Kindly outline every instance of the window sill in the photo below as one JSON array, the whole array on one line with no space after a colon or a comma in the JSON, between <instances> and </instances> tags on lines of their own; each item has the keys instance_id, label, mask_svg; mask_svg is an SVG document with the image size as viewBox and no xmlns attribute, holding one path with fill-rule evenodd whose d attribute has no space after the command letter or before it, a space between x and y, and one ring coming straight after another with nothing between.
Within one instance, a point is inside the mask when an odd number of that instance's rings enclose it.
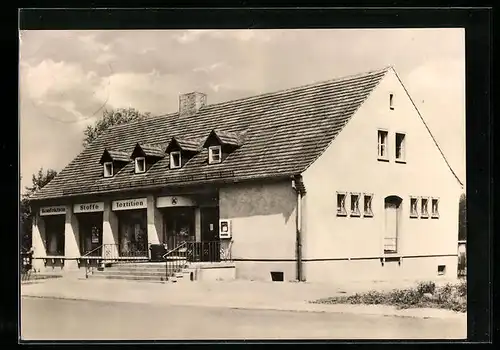
<instances>
[{"instance_id":1,"label":"window sill","mask_svg":"<svg viewBox=\"0 0 500 350\"><path fill-rule=\"evenodd\" d=\"M427 219L430 217L427 215L421 215L420 218L423 219Z\"/></svg>"},{"instance_id":2,"label":"window sill","mask_svg":"<svg viewBox=\"0 0 500 350\"><path fill-rule=\"evenodd\" d=\"M373 217L373 213L364 213L363 217L372 218Z\"/></svg>"},{"instance_id":3,"label":"window sill","mask_svg":"<svg viewBox=\"0 0 500 350\"><path fill-rule=\"evenodd\" d=\"M431 218L434 219L439 219L439 215L432 215Z\"/></svg>"},{"instance_id":4,"label":"window sill","mask_svg":"<svg viewBox=\"0 0 500 350\"><path fill-rule=\"evenodd\" d=\"M362 216L358 213L352 213L351 212L350 217L359 217Z\"/></svg>"},{"instance_id":5,"label":"window sill","mask_svg":"<svg viewBox=\"0 0 500 350\"><path fill-rule=\"evenodd\" d=\"M412 214L411 213L410 218L418 219L419 218L418 214Z\"/></svg>"},{"instance_id":6,"label":"window sill","mask_svg":"<svg viewBox=\"0 0 500 350\"><path fill-rule=\"evenodd\" d=\"M347 215L347 213L338 213L337 211L337 216L340 217L346 217Z\"/></svg>"},{"instance_id":7,"label":"window sill","mask_svg":"<svg viewBox=\"0 0 500 350\"><path fill-rule=\"evenodd\" d=\"M395 162L401 164L406 164L406 160L404 160L396 159Z\"/></svg>"},{"instance_id":8,"label":"window sill","mask_svg":"<svg viewBox=\"0 0 500 350\"><path fill-rule=\"evenodd\" d=\"M377 160L383 162L389 162L389 159L387 158L378 157Z\"/></svg>"}]
</instances>

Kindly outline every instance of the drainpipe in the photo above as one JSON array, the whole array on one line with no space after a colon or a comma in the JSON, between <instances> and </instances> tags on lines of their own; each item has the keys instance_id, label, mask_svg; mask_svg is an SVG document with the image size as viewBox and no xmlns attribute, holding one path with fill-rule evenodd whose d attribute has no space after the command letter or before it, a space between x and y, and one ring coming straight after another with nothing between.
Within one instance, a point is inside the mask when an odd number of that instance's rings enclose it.
<instances>
[{"instance_id":1,"label":"drainpipe","mask_svg":"<svg viewBox=\"0 0 500 350\"><path fill-rule=\"evenodd\" d=\"M296 222L296 260L297 264L296 269L296 278L299 282L303 281L302 256L302 239L301 235L302 231L302 198L305 191L304 185L302 181L302 177L299 175L292 178L292 186L295 190L297 194L297 199Z\"/></svg>"}]
</instances>

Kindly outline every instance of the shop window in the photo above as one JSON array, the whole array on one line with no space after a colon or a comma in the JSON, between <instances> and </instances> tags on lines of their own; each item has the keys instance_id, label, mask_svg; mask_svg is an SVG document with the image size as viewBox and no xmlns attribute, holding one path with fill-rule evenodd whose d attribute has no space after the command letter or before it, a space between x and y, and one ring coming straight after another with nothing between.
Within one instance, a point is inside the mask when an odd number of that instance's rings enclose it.
<instances>
[{"instance_id":1,"label":"shop window","mask_svg":"<svg viewBox=\"0 0 500 350\"><path fill-rule=\"evenodd\" d=\"M395 138L396 147L396 151L395 158L396 156L396 161L401 163L406 161L405 160L405 134L403 133L396 133Z\"/></svg>"},{"instance_id":2,"label":"shop window","mask_svg":"<svg viewBox=\"0 0 500 350\"><path fill-rule=\"evenodd\" d=\"M382 130L378 130L378 159L381 160L387 161L388 159L387 147L388 131Z\"/></svg>"},{"instance_id":3,"label":"shop window","mask_svg":"<svg viewBox=\"0 0 500 350\"><path fill-rule=\"evenodd\" d=\"M181 168L182 164L181 163L181 152L179 151L174 151L170 153L170 168L173 169Z\"/></svg>"},{"instance_id":4,"label":"shop window","mask_svg":"<svg viewBox=\"0 0 500 350\"><path fill-rule=\"evenodd\" d=\"M372 204L373 195L371 194L366 194L365 192L363 202L364 208L363 213L364 217L373 217Z\"/></svg>"},{"instance_id":5,"label":"shop window","mask_svg":"<svg viewBox=\"0 0 500 350\"><path fill-rule=\"evenodd\" d=\"M127 257L139 257L148 256L147 231L147 214L146 210L131 210L129 211L125 211L119 215L119 248L120 256Z\"/></svg>"},{"instance_id":6,"label":"shop window","mask_svg":"<svg viewBox=\"0 0 500 350\"><path fill-rule=\"evenodd\" d=\"M346 193L337 192L337 216L346 216L347 214L345 205L346 197Z\"/></svg>"},{"instance_id":7,"label":"shop window","mask_svg":"<svg viewBox=\"0 0 500 350\"><path fill-rule=\"evenodd\" d=\"M439 218L439 212L438 208L439 200L438 198L432 198L431 207L432 207L431 212L432 219L433 218Z\"/></svg>"},{"instance_id":8,"label":"shop window","mask_svg":"<svg viewBox=\"0 0 500 350\"><path fill-rule=\"evenodd\" d=\"M135 173L144 173L146 170L146 164L145 157L138 157L136 158L135 159Z\"/></svg>"},{"instance_id":9,"label":"shop window","mask_svg":"<svg viewBox=\"0 0 500 350\"><path fill-rule=\"evenodd\" d=\"M113 175L113 162L105 162L103 166L104 166L104 177L112 177Z\"/></svg>"},{"instance_id":10,"label":"shop window","mask_svg":"<svg viewBox=\"0 0 500 350\"><path fill-rule=\"evenodd\" d=\"M360 215L359 205L360 195L357 193L351 193L350 199L350 216L357 217L361 216Z\"/></svg>"},{"instance_id":11,"label":"shop window","mask_svg":"<svg viewBox=\"0 0 500 350\"><path fill-rule=\"evenodd\" d=\"M220 163L222 159L222 157L221 146L210 146L209 149L209 164L213 164Z\"/></svg>"},{"instance_id":12,"label":"shop window","mask_svg":"<svg viewBox=\"0 0 500 350\"><path fill-rule=\"evenodd\" d=\"M46 217L43 219L45 224L46 244L46 251L48 256L64 256L65 234L64 235L65 227L65 215L58 215L56 216Z\"/></svg>"}]
</instances>

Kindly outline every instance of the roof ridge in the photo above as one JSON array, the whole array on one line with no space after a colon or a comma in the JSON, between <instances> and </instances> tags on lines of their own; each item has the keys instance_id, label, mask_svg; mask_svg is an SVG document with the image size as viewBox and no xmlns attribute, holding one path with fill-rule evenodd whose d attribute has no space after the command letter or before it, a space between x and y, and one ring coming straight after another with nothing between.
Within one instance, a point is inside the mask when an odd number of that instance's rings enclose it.
<instances>
[{"instance_id":1,"label":"roof ridge","mask_svg":"<svg viewBox=\"0 0 500 350\"><path fill-rule=\"evenodd\" d=\"M260 94L249 96L231 100L221 102L213 104L209 104L201 108L203 109L215 107L227 104L266 97L294 91L312 87L320 86L335 82L340 82L346 80L353 79L359 77L373 75L385 72L393 67L390 65L380 69L376 69L359 73L339 77L326 80L313 82L311 83L293 87ZM174 116L178 114L178 112L172 112L155 116L158 117L163 117Z\"/></svg>"}]
</instances>

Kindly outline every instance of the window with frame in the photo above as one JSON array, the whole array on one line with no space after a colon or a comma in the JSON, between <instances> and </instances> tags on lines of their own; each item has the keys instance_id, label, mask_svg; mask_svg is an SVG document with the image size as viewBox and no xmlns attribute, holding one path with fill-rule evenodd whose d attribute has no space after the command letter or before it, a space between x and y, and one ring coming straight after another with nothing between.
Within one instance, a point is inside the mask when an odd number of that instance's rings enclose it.
<instances>
[{"instance_id":1,"label":"window with frame","mask_svg":"<svg viewBox=\"0 0 500 350\"><path fill-rule=\"evenodd\" d=\"M181 163L181 152L179 151L172 151L174 152L170 152L170 168L173 169L181 168L182 164Z\"/></svg>"},{"instance_id":2,"label":"window with frame","mask_svg":"<svg viewBox=\"0 0 500 350\"><path fill-rule=\"evenodd\" d=\"M388 132L389 131L382 130L378 130L378 159L381 160L388 160L387 146Z\"/></svg>"},{"instance_id":3,"label":"window with frame","mask_svg":"<svg viewBox=\"0 0 500 350\"><path fill-rule=\"evenodd\" d=\"M437 198L432 198L431 205L431 214L432 218L439 218L439 209L438 211L439 199Z\"/></svg>"},{"instance_id":4,"label":"window with frame","mask_svg":"<svg viewBox=\"0 0 500 350\"><path fill-rule=\"evenodd\" d=\"M210 146L209 149L209 164L212 164L221 163L222 159L222 157L221 146Z\"/></svg>"},{"instance_id":5,"label":"window with frame","mask_svg":"<svg viewBox=\"0 0 500 350\"><path fill-rule=\"evenodd\" d=\"M138 157L136 158L135 159L135 173L145 173L146 169L146 164L145 157Z\"/></svg>"},{"instance_id":6,"label":"window with frame","mask_svg":"<svg viewBox=\"0 0 500 350\"><path fill-rule=\"evenodd\" d=\"M371 217L373 216L372 207L372 203L373 195L371 194L366 194L365 192L363 200L363 205L364 209L363 212L365 217Z\"/></svg>"},{"instance_id":7,"label":"window with frame","mask_svg":"<svg viewBox=\"0 0 500 350\"><path fill-rule=\"evenodd\" d=\"M346 216L347 214L345 205L346 197L346 193L337 192L337 216Z\"/></svg>"},{"instance_id":8,"label":"window with frame","mask_svg":"<svg viewBox=\"0 0 500 350\"><path fill-rule=\"evenodd\" d=\"M394 95L395 94L391 93L389 95L389 106L390 110L394 110Z\"/></svg>"},{"instance_id":9,"label":"window with frame","mask_svg":"<svg viewBox=\"0 0 500 350\"><path fill-rule=\"evenodd\" d=\"M418 198L416 197L411 197L410 200L410 217L413 218L417 218L418 216Z\"/></svg>"},{"instance_id":10,"label":"window with frame","mask_svg":"<svg viewBox=\"0 0 500 350\"><path fill-rule=\"evenodd\" d=\"M113 163L111 162L104 162L103 166L104 176L105 177L112 177L113 175Z\"/></svg>"},{"instance_id":11,"label":"window with frame","mask_svg":"<svg viewBox=\"0 0 500 350\"><path fill-rule=\"evenodd\" d=\"M355 217L360 216L359 202L360 200L360 194L356 193L351 193L350 198L350 215Z\"/></svg>"},{"instance_id":12,"label":"window with frame","mask_svg":"<svg viewBox=\"0 0 500 350\"><path fill-rule=\"evenodd\" d=\"M428 198L422 197L421 200L421 204L420 209L421 209L420 213L420 217L423 218L428 218L429 214L428 213Z\"/></svg>"},{"instance_id":13,"label":"window with frame","mask_svg":"<svg viewBox=\"0 0 500 350\"><path fill-rule=\"evenodd\" d=\"M396 143L395 141L396 146L395 150L396 152L395 157L396 155L396 161L403 162L405 161L405 134L403 133L396 133L395 138Z\"/></svg>"}]
</instances>

